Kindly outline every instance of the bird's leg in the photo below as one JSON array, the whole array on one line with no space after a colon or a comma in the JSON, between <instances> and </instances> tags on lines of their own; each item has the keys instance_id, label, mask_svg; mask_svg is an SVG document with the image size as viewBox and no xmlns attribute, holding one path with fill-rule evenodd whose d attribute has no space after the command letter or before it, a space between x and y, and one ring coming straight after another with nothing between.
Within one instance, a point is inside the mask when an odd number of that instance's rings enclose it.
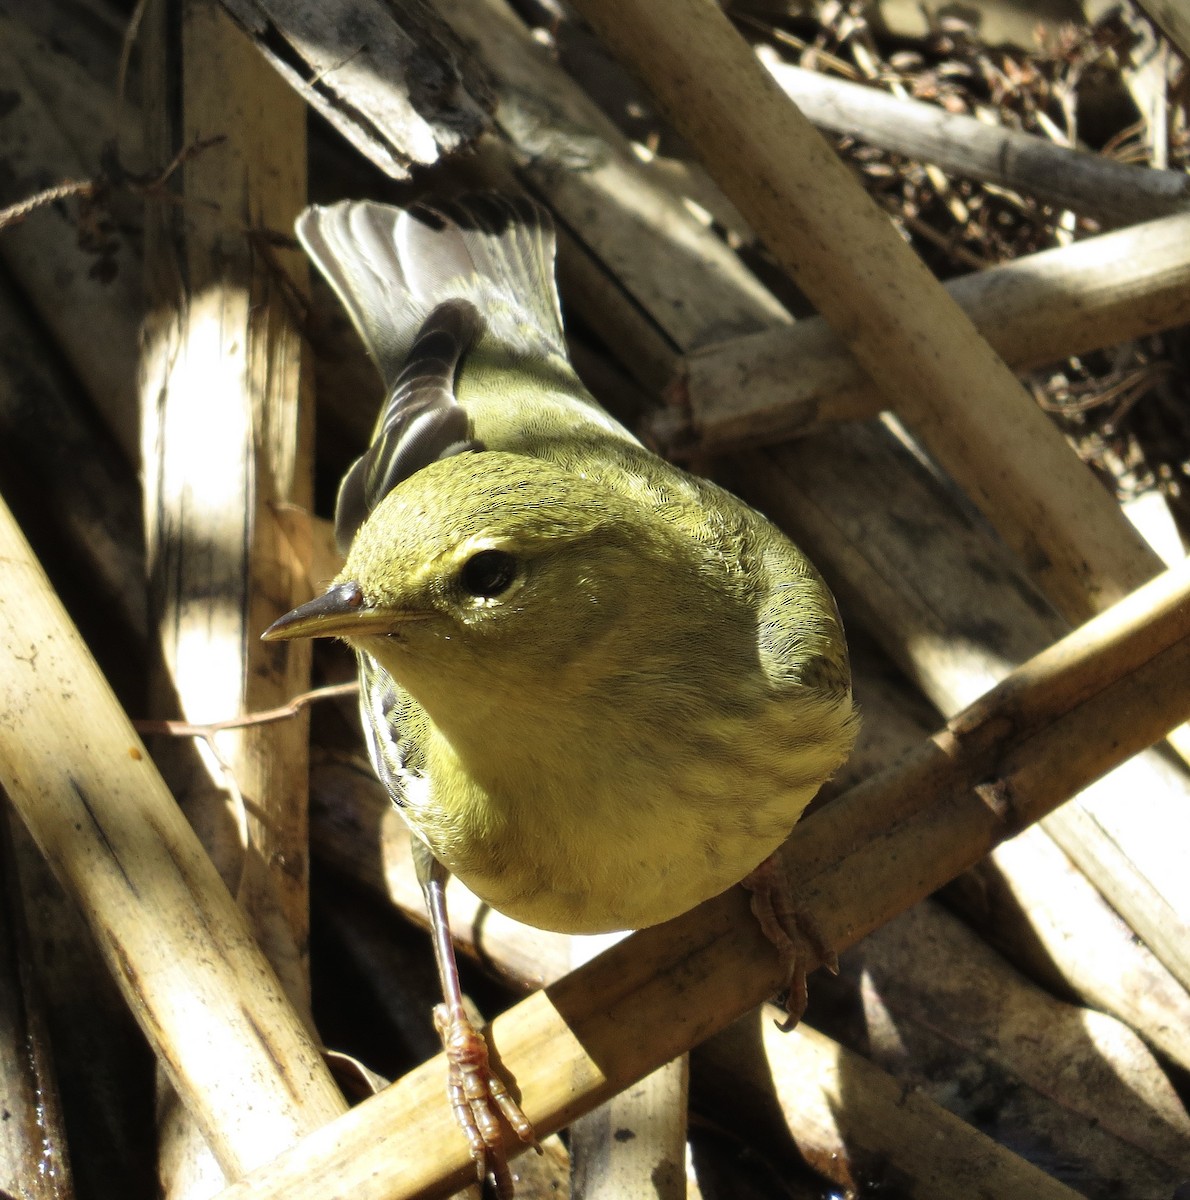
<instances>
[{"instance_id":1,"label":"bird's leg","mask_svg":"<svg viewBox=\"0 0 1190 1200\"><path fill-rule=\"evenodd\" d=\"M838 973L838 957L826 943L812 914L798 911L793 887L777 851L768 857L741 882L750 893L751 908L766 937L777 947L787 978L787 1021L780 1026L787 1031L796 1025L805 1011L807 1000L806 976L811 952L833 975Z\"/></svg>"},{"instance_id":2,"label":"bird's leg","mask_svg":"<svg viewBox=\"0 0 1190 1200\"><path fill-rule=\"evenodd\" d=\"M511 1200L513 1193L512 1179L497 1113L502 1114L519 1138L541 1152L533 1128L501 1078L490 1066L486 1041L466 1013L449 926L444 889L450 874L419 839L413 838L413 854L430 921L432 940L445 1002L435 1007L433 1017L449 1063L447 1092L452 1111L467 1140L480 1183L490 1171L500 1200Z\"/></svg>"}]
</instances>

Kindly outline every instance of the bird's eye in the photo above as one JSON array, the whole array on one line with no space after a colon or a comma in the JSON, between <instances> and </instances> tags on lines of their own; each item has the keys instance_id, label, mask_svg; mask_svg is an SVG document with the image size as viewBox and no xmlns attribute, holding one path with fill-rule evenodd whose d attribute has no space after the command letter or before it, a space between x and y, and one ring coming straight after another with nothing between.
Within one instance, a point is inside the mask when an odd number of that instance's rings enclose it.
<instances>
[{"instance_id":1,"label":"bird's eye","mask_svg":"<svg viewBox=\"0 0 1190 1200\"><path fill-rule=\"evenodd\" d=\"M489 599L499 596L510 587L516 575L518 561L512 554L499 550L491 549L478 552L465 562L460 572L459 581L464 591L477 598Z\"/></svg>"}]
</instances>

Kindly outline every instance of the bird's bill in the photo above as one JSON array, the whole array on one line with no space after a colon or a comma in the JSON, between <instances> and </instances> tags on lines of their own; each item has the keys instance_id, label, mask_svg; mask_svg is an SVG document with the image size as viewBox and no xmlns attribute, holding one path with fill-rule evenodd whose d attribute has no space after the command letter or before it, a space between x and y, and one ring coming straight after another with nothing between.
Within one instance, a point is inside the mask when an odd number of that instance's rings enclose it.
<instances>
[{"instance_id":1,"label":"bird's bill","mask_svg":"<svg viewBox=\"0 0 1190 1200\"><path fill-rule=\"evenodd\" d=\"M362 590L357 583L349 582L335 585L322 595L294 609L277 620L261 634L262 640L291 640L300 638L361 636L388 631L406 615L411 618L419 614L404 614L385 609L369 608L364 601Z\"/></svg>"}]
</instances>

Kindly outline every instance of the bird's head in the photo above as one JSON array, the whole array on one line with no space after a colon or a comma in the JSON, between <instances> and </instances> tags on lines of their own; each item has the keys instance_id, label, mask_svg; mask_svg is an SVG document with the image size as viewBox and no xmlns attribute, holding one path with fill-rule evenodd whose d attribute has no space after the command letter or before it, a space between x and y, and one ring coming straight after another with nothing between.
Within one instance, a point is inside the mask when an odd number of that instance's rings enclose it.
<instances>
[{"instance_id":1,"label":"bird's head","mask_svg":"<svg viewBox=\"0 0 1190 1200\"><path fill-rule=\"evenodd\" d=\"M425 467L398 485L373 511L357 533L342 571L325 593L281 618L264 635L266 640L333 635L370 654L428 710L459 701L461 692L487 691L496 699L522 687L537 690L543 675L555 684L570 677L573 688L596 684L582 665L596 655L611 653L612 632L624 633L619 618L625 611L664 610L666 576L679 565L671 560L680 549L661 524L648 521L608 488L542 460L500 452L463 453Z\"/></svg>"}]
</instances>

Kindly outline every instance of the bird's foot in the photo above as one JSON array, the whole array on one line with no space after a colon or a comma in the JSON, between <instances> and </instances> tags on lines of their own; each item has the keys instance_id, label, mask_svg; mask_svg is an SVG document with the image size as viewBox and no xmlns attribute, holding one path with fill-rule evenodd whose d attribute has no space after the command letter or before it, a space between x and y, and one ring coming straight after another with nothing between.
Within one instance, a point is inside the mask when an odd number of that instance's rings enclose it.
<instances>
[{"instance_id":1,"label":"bird's foot","mask_svg":"<svg viewBox=\"0 0 1190 1200\"><path fill-rule=\"evenodd\" d=\"M499 1200L512 1200L513 1184L499 1118L503 1116L520 1140L542 1152L530 1123L503 1081L490 1065L486 1040L461 1007L441 1004L434 1009L434 1022L442 1041L449 1065L447 1092L453 1113L467 1140L480 1184L490 1172Z\"/></svg>"},{"instance_id":2,"label":"bird's foot","mask_svg":"<svg viewBox=\"0 0 1190 1200\"><path fill-rule=\"evenodd\" d=\"M775 853L766 859L741 882L750 893L751 908L766 937L776 946L786 973L786 1010L789 1017L780 1027L787 1031L796 1026L805 1011L807 1000L806 978L811 956L833 974L838 974L838 957L827 944L812 914L798 911L793 885Z\"/></svg>"}]
</instances>

